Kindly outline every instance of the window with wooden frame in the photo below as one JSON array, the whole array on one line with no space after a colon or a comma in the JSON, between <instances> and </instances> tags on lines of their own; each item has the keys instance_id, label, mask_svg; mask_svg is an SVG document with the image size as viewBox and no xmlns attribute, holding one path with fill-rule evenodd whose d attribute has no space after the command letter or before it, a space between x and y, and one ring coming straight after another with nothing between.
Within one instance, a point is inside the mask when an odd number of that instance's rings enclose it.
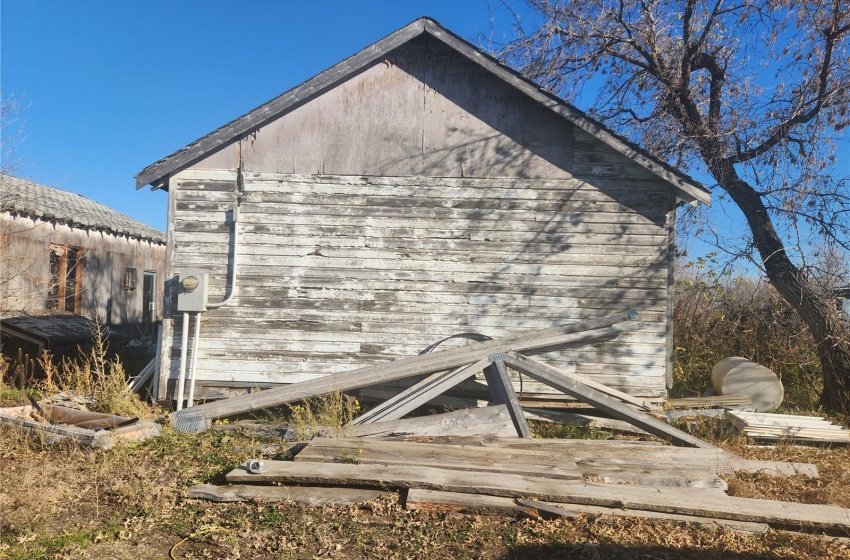
<instances>
[{"instance_id":1,"label":"window with wooden frame","mask_svg":"<svg viewBox=\"0 0 850 560\"><path fill-rule=\"evenodd\" d=\"M48 309L63 310L77 313L81 312L82 278L83 267L82 262L83 251L81 248L50 244L50 282L48 294Z\"/></svg>"}]
</instances>

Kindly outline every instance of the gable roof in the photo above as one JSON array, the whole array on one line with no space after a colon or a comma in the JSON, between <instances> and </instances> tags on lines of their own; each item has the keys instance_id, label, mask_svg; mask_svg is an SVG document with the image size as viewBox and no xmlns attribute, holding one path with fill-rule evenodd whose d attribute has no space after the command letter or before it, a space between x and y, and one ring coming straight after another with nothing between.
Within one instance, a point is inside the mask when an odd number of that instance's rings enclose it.
<instances>
[{"instance_id":1,"label":"gable roof","mask_svg":"<svg viewBox=\"0 0 850 560\"><path fill-rule=\"evenodd\" d=\"M680 197L687 202L698 201L710 205L710 192L697 181L609 129L580 110L546 90L448 30L432 19L423 17L406 26L292 89L145 168L136 175L137 189L149 184L155 189L167 187L167 177L189 166L222 147L254 131L273 120L288 110L326 91L355 73L381 59L394 49L423 34L427 34L453 49L534 100L545 106L578 128L586 132L618 152L626 156L675 187Z\"/></svg>"},{"instance_id":2,"label":"gable roof","mask_svg":"<svg viewBox=\"0 0 850 560\"><path fill-rule=\"evenodd\" d=\"M159 243L165 243L165 234L115 210L78 194L49 187L10 175L0 174L0 211L13 213L33 218L62 222L72 226L88 228Z\"/></svg>"}]
</instances>

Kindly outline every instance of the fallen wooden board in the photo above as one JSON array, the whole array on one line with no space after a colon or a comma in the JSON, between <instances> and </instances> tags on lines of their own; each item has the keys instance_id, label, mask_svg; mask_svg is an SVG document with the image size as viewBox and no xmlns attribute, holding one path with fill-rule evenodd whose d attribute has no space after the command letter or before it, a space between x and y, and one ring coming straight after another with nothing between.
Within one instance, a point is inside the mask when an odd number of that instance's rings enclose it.
<instances>
[{"instance_id":1,"label":"fallen wooden board","mask_svg":"<svg viewBox=\"0 0 850 560\"><path fill-rule=\"evenodd\" d=\"M628 460L617 461L589 458L574 462L568 454L556 452L544 446L489 448L478 446L465 446L348 438L340 439L316 438L295 456L295 461L322 462L355 462L359 464L384 464L418 466L476 471L502 472L552 478L572 479L589 478L609 483L685 487L724 490L729 486L711 469L703 465L647 461L637 452Z\"/></svg>"},{"instance_id":2,"label":"fallen wooden board","mask_svg":"<svg viewBox=\"0 0 850 560\"><path fill-rule=\"evenodd\" d=\"M728 484L712 468L703 465L691 464L660 463L642 460L637 456L632 460L616 460L592 458L583 458L576 460L576 467L586 479L613 484L635 484L645 486L655 486L710 489L723 493L728 489Z\"/></svg>"},{"instance_id":3,"label":"fallen wooden board","mask_svg":"<svg viewBox=\"0 0 850 560\"><path fill-rule=\"evenodd\" d=\"M430 511L448 511L473 514L508 514L512 515L525 510L529 505L517 503L516 499L503 497L414 489L409 489L405 502L406 509ZM633 517L671 522L683 522L705 524L751 534L759 534L768 531L769 525L762 523L725 520L707 517L683 515L651 511L570 504L558 504L558 508L580 515L607 515L619 517Z\"/></svg>"},{"instance_id":4,"label":"fallen wooden board","mask_svg":"<svg viewBox=\"0 0 850 560\"><path fill-rule=\"evenodd\" d=\"M591 405L614 417L628 422L658 437L681 445L705 448L716 448L712 444L677 429L664 422L645 413L636 411L621 402L575 380L565 376L557 368L509 351L506 358L506 364L540 382L550 386Z\"/></svg>"},{"instance_id":5,"label":"fallen wooden board","mask_svg":"<svg viewBox=\"0 0 850 560\"><path fill-rule=\"evenodd\" d=\"M474 493L517 498L533 497L542 501L579 504L680 514L833 531L850 531L850 511L836 506L804 504L724 496L689 488L666 488L600 484L507 474L485 477L481 473L423 467L413 467L375 464L365 465L338 463L308 463L285 461L266 461L264 473L249 474L244 465L227 474L228 483L259 483L278 482L310 485L325 484L386 488L415 488L466 493Z\"/></svg>"},{"instance_id":6,"label":"fallen wooden board","mask_svg":"<svg viewBox=\"0 0 850 560\"><path fill-rule=\"evenodd\" d=\"M739 395L718 395L668 399L665 403L670 407L675 409L682 408L714 408L718 407L745 408L752 406L752 399L747 395L741 394Z\"/></svg>"},{"instance_id":7,"label":"fallen wooden board","mask_svg":"<svg viewBox=\"0 0 850 560\"><path fill-rule=\"evenodd\" d=\"M336 391L345 391L419 375L429 374L471 364L492 354L512 350L527 350L584 341L602 337L617 337L620 333L644 328L644 323L631 322L637 315L636 311L630 310L623 313L501 339L473 344L463 347L400 359L389 363L361 368L348 372L332 374L308 381L274 388L196 406L172 413L169 418L170 422L178 431L197 432L208 429L214 419L280 405Z\"/></svg>"},{"instance_id":8,"label":"fallen wooden board","mask_svg":"<svg viewBox=\"0 0 850 560\"><path fill-rule=\"evenodd\" d=\"M435 437L462 433L470 436L515 437L516 433L506 406L498 405L458 410L441 414L429 415L406 419L353 426L349 435L361 437L382 437L405 436Z\"/></svg>"},{"instance_id":9,"label":"fallen wooden board","mask_svg":"<svg viewBox=\"0 0 850 560\"><path fill-rule=\"evenodd\" d=\"M507 473L567 480L577 480L582 478L582 474L571 459L551 456L543 451L532 449L490 449L474 446L456 446L373 440L358 438L340 439L318 438L309 442L295 457L296 462L352 462L360 464L401 465L493 473Z\"/></svg>"},{"instance_id":10,"label":"fallen wooden board","mask_svg":"<svg viewBox=\"0 0 850 560\"><path fill-rule=\"evenodd\" d=\"M802 475L817 478L819 474L816 466L808 463L748 460L718 448L687 448L664 445L657 442L620 440L553 439L489 438L457 436L414 437L403 439L428 443L441 443L453 445L477 445L494 448L501 447L519 448L540 447L546 448L549 453L568 456L576 460L589 459L608 459L614 461L633 461L637 455L644 461L685 466L691 465L709 467L718 474L732 474L736 471L762 473L781 476L793 476Z\"/></svg>"},{"instance_id":11,"label":"fallen wooden board","mask_svg":"<svg viewBox=\"0 0 850 560\"><path fill-rule=\"evenodd\" d=\"M328 487L278 486L264 486L242 485L218 486L203 484L188 488L187 497L222 502L263 501L289 501L313 507L341 507L363 503L386 497L397 497L396 493L372 489L342 488Z\"/></svg>"},{"instance_id":12,"label":"fallen wooden board","mask_svg":"<svg viewBox=\"0 0 850 560\"><path fill-rule=\"evenodd\" d=\"M748 436L760 439L779 440L784 439L801 442L824 443L839 443L846 444L850 443L850 430L821 417L813 417L778 414L757 413L738 411L729 411L724 418L744 434Z\"/></svg>"}]
</instances>

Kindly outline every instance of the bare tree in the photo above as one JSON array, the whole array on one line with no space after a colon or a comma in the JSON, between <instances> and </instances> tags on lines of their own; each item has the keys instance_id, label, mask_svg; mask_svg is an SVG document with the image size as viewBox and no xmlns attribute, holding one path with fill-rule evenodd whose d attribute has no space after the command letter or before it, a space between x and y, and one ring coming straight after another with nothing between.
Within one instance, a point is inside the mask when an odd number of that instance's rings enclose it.
<instances>
[{"instance_id":1,"label":"bare tree","mask_svg":"<svg viewBox=\"0 0 850 560\"><path fill-rule=\"evenodd\" d=\"M850 246L850 195L846 178L836 177L835 139L850 122L850 8L848 0L797 2L789 0L736 1L710 0L526 0L529 14L517 19L518 37L502 49L502 58L531 78L567 98L573 98L589 80L599 90L592 115L669 162L691 172L710 174L720 197L732 199L750 227L742 244L731 253L749 255L763 270L778 292L804 320L816 341L824 378L823 405L850 414L850 343L833 298L813 280L802 250L814 237L845 252Z\"/></svg>"}]
</instances>

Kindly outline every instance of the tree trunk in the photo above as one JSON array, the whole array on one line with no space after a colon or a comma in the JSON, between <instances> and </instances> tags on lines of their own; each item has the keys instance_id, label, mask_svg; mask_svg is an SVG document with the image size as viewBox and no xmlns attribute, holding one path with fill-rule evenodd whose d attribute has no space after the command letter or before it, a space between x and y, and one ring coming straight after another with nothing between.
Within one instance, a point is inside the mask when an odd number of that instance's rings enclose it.
<instances>
[{"instance_id":1,"label":"tree trunk","mask_svg":"<svg viewBox=\"0 0 850 560\"><path fill-rule=\"evenodd\" d=\"M828 409L850 415L850 342L834 297L819 290L788 257L785 248L759 195L747 182L740 178L731 163L721 160L710 166L710 171L723 189L728 192L744 214L752 232L754 244L762 259L767 276L782 297L800 316L807 325L817 344L817 351L821 365L824 385L820 403Z\"/></svg>"}]
</instances>

